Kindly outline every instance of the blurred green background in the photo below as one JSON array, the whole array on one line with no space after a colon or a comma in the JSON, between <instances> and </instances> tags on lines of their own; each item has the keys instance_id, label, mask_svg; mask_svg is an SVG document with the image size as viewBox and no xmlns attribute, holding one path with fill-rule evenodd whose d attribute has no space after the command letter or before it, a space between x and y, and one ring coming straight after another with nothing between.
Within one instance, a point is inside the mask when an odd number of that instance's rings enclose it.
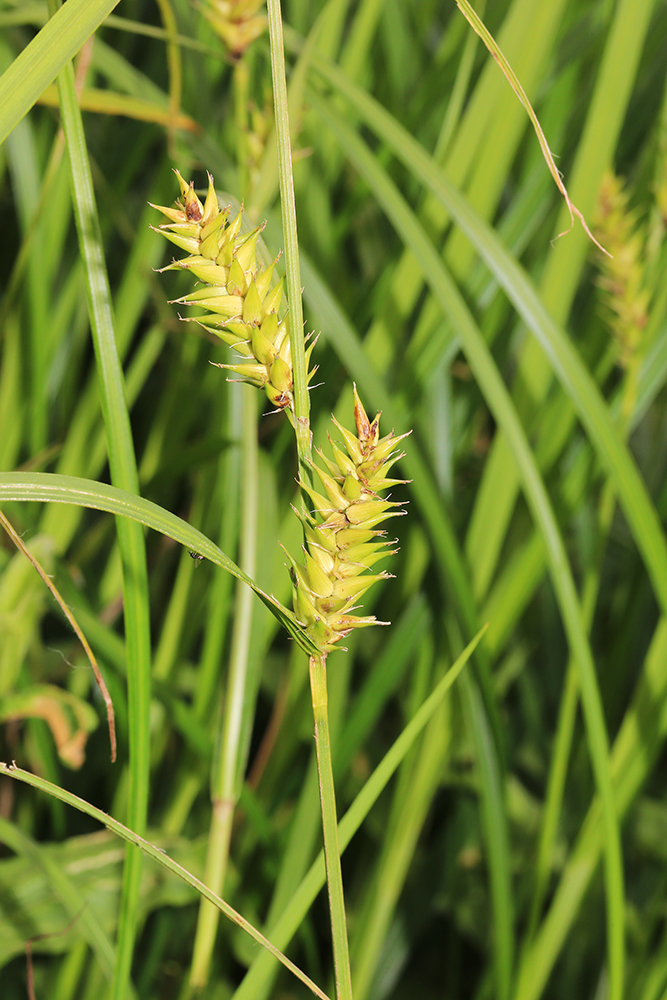
<instances>
[{"instance_id":1,"label":"blurred green background","mask_svg":"<svg viewBox=\"0 0 667 1000\"><path fill-rule=\"evenodd\" d=\"M390 523L401 550L364 609L392 626L361 631L328 660L334 767L340 816L469 639L488 621L483 644L356 833L343 857L354 992L357 1000L601 998L660 1000L667 996L667 808L663 746L667 730L667 547L661 525L667 511L667 100L667 4L662 0L488 0L475 5L531 99L572 199L612 258L605 258L568 215L524 110L492 57L451 0L290 0L283 8L306 330L320 332L311 400L314 440L325 448L330 414L351 427L353 380L370 414L383 410L381 432L414 430L399 467L409 515ZM0 495L4 511L68 602L99 659L116 710L120 755L111 766L103 705L82 650L38 575L5 535L0 548L0 755L65 787L131 826L142 810L137 774L148 777L147 837L201 877L211 822L211 771L229 765L234 819L223 896L269 937L321 845L307 659L250 591L164 534L135 532L139 584L130 596L114 518L73 504L4 501L2 473L57 473L110 483L107 434L122 434L123 406L112 408L94 353L55 83L11 130L0 150ZM230 362L229 351L167 303L192 288L183 273L156 274L172 255L150 226L164 221L146 202L170 205L178 193L172 167L203 189L210 170L222 201L243 202L249 227L266 218L263 253L267 263L282 249L268 35L256 3L121 0L74 61L99 220L141 495L200 529L286 605L292 598L282 545L299 555L295 447L287 419L208 362ZM106 997L119 929L131 943L134 923L120 903L126 849L112 835L60 803L3 777L0 787L0 972L2 1000L27 997L25 942L33 938L35 997L62 1000ZM151 1000L187 997L199 906L195 892L148 860L141 865L131 995ZM309 996L285 970L258 961L259 947L222 919L203 996L217 1000ZM333 967L325 890L288 934L290 956L331 995ZM46 3L0 0L0 69L6 70L49 18ZM128 704L126 677L137 672L149 621L152 653L144 716ZM224 713L233 701L238 728L230 751ZM25 81L12 84L12 110ZM65 34L48 51L65 52Z\"/></svg>"}]
</instances>

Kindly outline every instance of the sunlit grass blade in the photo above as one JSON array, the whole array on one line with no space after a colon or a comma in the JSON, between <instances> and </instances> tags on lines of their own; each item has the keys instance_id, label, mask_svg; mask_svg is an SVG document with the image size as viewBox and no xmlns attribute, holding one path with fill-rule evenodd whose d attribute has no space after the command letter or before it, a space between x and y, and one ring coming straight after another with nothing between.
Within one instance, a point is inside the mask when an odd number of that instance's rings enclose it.
<instances>
[{"instance_id":1,"label":"sunlit grass blade","mask_svg":"<svg viewBox=\"0 0 667 1000\"><path fill-rule=\"evenodd\" d=\"M622 442L612 418L595 384L565 332L554 322L526 273L507 251L491 228L485 225L469 207L464 198L442 175L423 148L376 102L366 94L347 83L335 69L319 60L313 64L337 89L348 97L362 114L366 125L383 138L416 176L436 195L471 241L528 327L537 338L549 358L555 373L567 392L614 482L621 503L652 580L661 607L667 612L667 545L653 504L629 452Z\"/></svg>"},{"instance_id":2,"label":"sunlit grass blade","mask_svg":"<svg viewBox=\"0 0 667 1000\"><path fill-rule=\"evenodd\" d=\"M0 143L4 142L7 136L34 104L47 86L52 83L60 71L71 59L117 4L119 0L67 0L66 4L54 15L0 78Z\"/></svg>"}]
</instances>

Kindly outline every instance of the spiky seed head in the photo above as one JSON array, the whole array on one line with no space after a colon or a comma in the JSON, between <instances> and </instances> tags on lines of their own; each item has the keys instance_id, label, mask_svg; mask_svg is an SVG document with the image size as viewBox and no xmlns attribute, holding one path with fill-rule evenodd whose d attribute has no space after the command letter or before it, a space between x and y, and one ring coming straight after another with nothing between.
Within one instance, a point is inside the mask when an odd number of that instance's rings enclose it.
<instances>
[{"instance_id":1,"label":"spiky seed head","mask_svg":"<svg viewBox=\"0 0 667 1000\"><path fill-rule=\"evenodd\" d=\"M333 462L318 450L317 454L321 464L313 463L312 467L323 487L323 493L302 482L301 486L313 505L312 510L295 511L304 526L305 542L305 564L299 567L291 560L294 610L310 636L324 654L337 648L337 643L355 629L378 623L373 616L362 617L353 613L360 598L374 583L390 578L387 572L372 574L367 571L378 562L397 551L377 525L389 517L404 513L400 504L377 495L388 485L403 480L389 480L385 474L391 464L403 455L395 450L398 439L392 433L381 439L379 435L379 414L371 422L355 390L355 412L356 436L334 421L343 438L345 451L332 441Z\"/></svg>"},{"instance_id":2,"label":"spiky seed head","mask_svg":"<svg viewBox=\"0 0 667 1000\"><path fill-rule=\"evenodd\" d=\"M236 373L242 381L263 389L274 407L292 412L293 406L293 376L288 314L280 320L277 314L283 299L283 278L271 287L276 261L264 269L257 257L258 241L264 225L256 227L249 233L242 233L243 207L230 221L230 207L220 208L212 176L208 174L208 190L204 204L190 184L175 170L181 196L174 207L153 206L169 220L156 230L189 255L165 268L188 270L206 286L176 300L179 304L199 307L205 312L193 318L209 331L231 346L244 345L238 349L245 358L253 358L257 365L220 365ZM307 366L312 352L312 342L306 353ZM308 372L308 383L314 375L314 369Z\"/></svg>"}]
</instances>

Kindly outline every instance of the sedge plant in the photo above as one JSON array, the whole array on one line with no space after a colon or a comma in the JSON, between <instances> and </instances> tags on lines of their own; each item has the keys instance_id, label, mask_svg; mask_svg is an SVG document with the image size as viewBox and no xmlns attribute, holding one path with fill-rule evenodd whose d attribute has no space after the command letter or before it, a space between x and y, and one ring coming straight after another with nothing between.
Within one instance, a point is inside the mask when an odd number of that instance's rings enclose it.
<instances>
[{"instance_id":1,"label":"sedge plant","mask_svg":"<svg viewBox=\"0 0 667 1000\"><path fill-rule=\"evenodd\" d=\"M274 282L275 261L265 268L257 256L262 225L243 233L243 208L232 217L231 206L221 206L210 173L205 200L201 201L192 184L175 171L181 195L173 206L153 206L168 219L157 230L188 256L176 259L162 270L187 270L200 283L194 291L174 301L177 305L205 310L184 320L197 323L235 351L237 358L217 366L237 376L237 380L263 391L272 407L285 413L295 431L301 471L299 482L304 503L293 510L303 526L302 560L288 555L295 616L318 651L309 661L337 995L344 1000L352 996L329 729L326 672L327 655L355 630L380 623L375 616L359 614L359 601L373 584L390 576L385 570L371 572L375 565L396 551L380 525L389 518L405 513L401 504L384 495L389 488L407 481L390 477L392 466L404 456L398 445L408 434L379 436L380 413L370 420L354 385L354 433L333 419L340 441L330 440L332 459L319 449L317 462L311 458L308 411L303 412L303 376L308 387L317 369L309 366L317 338L303 336L303 322L284 307L284 278ZM287 109L276 96L276 120L285 130L277 139L289 156ZM273 52L282 50L279 9L269 7ZM287 191L287 227L295 235L294 201ZM274 56L274 81L285 73ZM195 985L202 985L200 976L195 974ZM289 254L287 268L296 258Z\"/></svg>"},{"instance_id":2,"label":"sedge plant","mask_svg":"<svg viewBox=\"0 0 667 1000\"><path fill-rule=\"evenodd\" d=\"M305 878L320 820L307 681L308 655L350 644L350 656L326 653L336 798L353 806L341 823L354 997L449 995L519 1000L599 995L658 1000L667 988L667 939L663 925L664 784L658 770L666 736L667 671L664 434L666 360L664 7L653 0L505 0L465 5L484 18L498 45L471 29L456 5L292 0L286 28L301 263L299 274L295 232L277 236L272 201L278 185L275 145L237 137L269 94L269 47L261 4L159 0L116 9L77 62L76 83L96 188L142 496L103 485L107 458L68 209L67 156L61 161L51 78L114 7L113 0L69 0L42 31L45 5L0 4L5 59L17 58L2 79L0 108L11 193L5 200L13 276L0 304L0 467L0 496L20 534L57 543L49 559L29 542L89 635L118 712L120 762L114 774L94 732L76 782L79 795L114 790L102 807L127 823L127 745L151 746L148 838L254 922L278 948L303 948L316 972L319 928L306 909L325 884L325 859ZM98 910L122 875L122 856L100 837L96 861L52 787L66 784L45 726L31 719L5 726L17 806L4 812L0 891L35 928L35 997L100 997L116 963L113 939L137 940L130 974L139 997L187 996L199 934L195 888L175 896L171 873L141 885L139 922L127 906ZM263 291L262 236L257 236L256 312L231 331L209 307L180 301L178 312L241 345L214 360L251 369L255 386L225 384L245 374L207 366L203 339L180 334L151 269L165 263L146 200L170 203L175 165L189 186L194 163L246 203L233 247L266 215L268 245L285 245L286 275L272 326L278 263ZM324 397L359 447L351 387L336 405L337 364L388 427L416 429L400 472L413 481L400 579L383 588L383 611L356 597L348 614L393 619L396 629L357 629L333 642L345 611L330 605L391 563L381 560L360 574L338 518L353 516L356 460L341 429L331 428L337 449L310 453L309 401ZM272 641L278 623L254 602L243 726L232 782L233 843L222 892L202 866L202 832L212 842L218 733L210 708L218 689L227 708L242 618L230 575L188 553L228 568L223 551L284 604L295 590L294 643ZM45 680L86 702L89 689L50 646L76 659L32 591L45 586L28 563L17 595L19 561L0 550L0 615L17 614L0 620L3 700L9 676L23 700ZM142 597L156 641L150 725L128 729L123 693L137 666L122 650L118 548L108 513L83 514L82 504L133 516L148 528L149 586ZM360 820L354 796L396 725L413 714L448 660L484 620L490 622L475 668L490 681L482 703L469 684L423 735L351 847ZM271 955L233 930L213 953L205 995L261 1000L288 990ZM588 238L564 208L498 53L503 53L540 119L569 193L608 252L596 282ZM2 999L24 996L23 924L2 911ZM254 437L260 501L256 571L247 564L246 442ZM31 885L57 903L36 860L76 875L62 910L40 908ZM310 327L324 332L308 363L296 348L302 283ZM297 518L291 516L283 474L293 437L299 435ZM283 206L289 204L291 160L278 111ZM39 794L15 783L25 766L46 777ZM212 291L194 272L174 296ZM608 170L626 179L627 205L603 179ZM307 390L316 362L325 368L326 390ZM275 120L269 111L257 136L268 140ZM50 106L20 117L40 93ZM8 827L45 841L23 846ZM624 878L618 879L618 830L622 833ZM276 537L290 550L292 585ZM595 720L596 689L609 739ZM220 225L228 231L238 217L237 203ZM283 412L256 422L258 406ZM348 575L331 585L331 566Z\"/></svg>"},{"instance_id":3,"label":"sedge plant","mask_svg":"<svg viewBox=\"0 0 667 1000\"><path fill-rule=\"evenodd\" d=\"M336 814L327 713L326 658L355 629L382 623L373 616L358 615L358 601L375 582L389 577L388 572L369 573L376 563L395 552L379 524L404 512L402 505L382 495L388 488L406 481L389 477L391 468L403 455L398 446L406 435L379 435L380 413L371 422L354 386L354 414L356 434L333 420L342 442L331 441L333 460L319 450L320 463L308 461L319 483L319 490L303 479L298 480L307 502L296 512L304 531L303 562L288 555L295 615L319 651L310 658L310 670L338 996L351 997L348 951L336 826ZM293 426L298 420L294 390L293 351L301 350L308 366L315 341L306 348L290 335L289 313L278 319L283 293L283 279L271 287L275 263L264 269L256 256L260 226L241 236L242 210L230 221L230 207L221 208L211 175L204 203L176 171L181 196L174 207L153 206L169 219L158 231L189 255L168 265L166 269L186 269L204 286L177 300L177 304L204 308L206 312L191 318L233 348L241 359L218 366L237 375L240 381L262 390L275 409L284 410ZM308 371L309 382L316 369Z\"/></svg>"}]
</instances>

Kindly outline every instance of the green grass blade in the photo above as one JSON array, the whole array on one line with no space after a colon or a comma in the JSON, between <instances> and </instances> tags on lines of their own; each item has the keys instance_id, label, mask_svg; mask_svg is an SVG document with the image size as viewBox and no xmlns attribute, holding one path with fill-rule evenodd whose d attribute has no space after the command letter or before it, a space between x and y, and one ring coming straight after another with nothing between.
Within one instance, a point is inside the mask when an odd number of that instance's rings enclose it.
<instances>
[{"instance_id":1,"label":"green grass blade","mask_svg":"<svg viewBox=\"0 0 667 1000\"><path fill-rule=\"evenodd\" d=\"M395 788L392 810L387 825L387 832L372 880L371 889L355 922L354 935L351 942L354 993L356 1000L365 1000L378 976L382 952L418 841L435 796L440 786L443 768L446 764L452 738L452 699L447 699L431 719L418 748L403 763Z\"/></svg>"},{"instance_id":2,"label":"green grass blade","mask_svg":"<svg viewBox=\"0 0 667 1000\"><path fill-rule=\"evenodd\" d=\"M667 614L667 544L654 506L632 458L620 435L595 383L565 332L551 317L526 273L507 251L493 231L471 209L462 195L442 174L422 147L376 102L362 91L347 82L333 67L314 59L313 65L362 112L364 123L389 144L394 152L417 177L436 195L471 241L528 327L534 334L549 357L555 373L571 399L614 483L618 496L650 575L661 607Z\"/></svg>"},{"instance_id":3,"label":"green grass blade","mask_svg":"<svg viewBox=\"0 0 667 1000\"><path fill-rule=\"evenodd\" d=\"M184 868L168 857L164 850L154 846L130 829L80 798L61 788L15 766L0 762L0 773L30 785L61 801L98 821L113 833L139 849L161 866L175 874L193 888L214 905L226 916L245 931L277 960L281 962L317 996L324 1000L329 1000L325 994L269 941L236 911Z\"/></svg>"},{"instance_id":4,"label":"green grass blade","mask_svg":"<svg viewBox=\"0 0 667 1000\"><path fill-rule=\"evenodd\" d=\"M234 612L234 623L224 699L216 741L216 758L213 763L211 790L212 813L207 850L205 883L220 896L224 888L236 806L246 762L242 736L250 724L256 702L250 691L250 650L253 625L253 610L251 594L246 587L237 590ZM257 435L257 402L255 393L246 390L243 396L242 487L239 499L242 511L240 536L241 560L245 573L254 573L256 564L258 519L259 515ZM190 985L201 990L208 982L219 916L218 910L203 899L200 904L190 977Z\"/></svg>"},{"instance_id":5,"label":"green grass blade","mask_svg":"<svg viewBox=\"0 0 667 1000\"><path fill-rule=\"evenodd\" d=\"M490 735L478 689L473 685L469 676L465 675L462 679L462 690L467 719L475 749L475 756L481 789L480 796L481 811L489 860L489 875L493 908L494 943L493 948L497 986L498 1000L508 1000L511 993L515 951L514 909L511 881L511 857L506 815L505 792L501 775L491 748Z\"/></svg>"},{"instance_id":6,"label":"green grass blade","mask_svg":"<svg viewBox=\"0 0 667 1000\"><path fill-rule=\"evenodd\" d=\"M195 713L202 719L206 716L213 699L219 681L225 638L229 621L229 613L221 613L221 609L229 608L232 601L232 579L228 573L217 573L207 596L208 615L194 701ZM214 496L219 498L218 538L224 551L236 551L240 520L239 504L241 473L240 447L232 445L227 451L219 466ZM243 387L239 384L230 384L230 391L227 401L227 411L222 420L222 432L232 441L240 439Z\"/></svg>"},{"instance_id":7,"label":"green grass blade","mask_svg":"<svg viewBox=\"0 0 667 1000\"><path fill-rule=\"evenodd\" d=\"M7 136L35 103L44 89L53 82L57 75L95 31L117 4L119 0L68 0L0 77L0 143L4 142Z\"/></svg>"},{"instance_id":8,"label":"green grass blade","mask_svg":"<svg viewBox=\"0 0 667 1000\"><path fill-rule=\"evenodd\" d=\"M267 5L270 39L272 75L281 205L286 265L286 285L290 316L290 340L293 366L294 424L300 476L307 485L311 482L311 441L309 417L310 411L303 325L303 310L294 188L292 169L292 159L281 7L280 0L268 0Z\"/></svg>"},{"instance_id":9,"label":"green grass blade","mask_svg":"<svg viewBox=\"0 0 667 1000\"><path fill-rule=\"evenodd\" d=\"M361 825L387 784L465 666L484 633L483 628L468 645L417 712L371 775L338 825L338 837L340 850L342 854ZM270 932L278 947L286 948L326 880L324 856L322 850ZM252 1000L270 977L274 964L270 956L260 955L253 963L241 984L234 994L234 1000Z\"/></svg>"},{"instance_id":10,"label":"green grass blade","mask_svg":"<svg viewBox=\"0 0 667 1000\"><path fill-rule=\"evenodd\" d=\"M601 698L590 648L582 624L580 608L570 566L548 495L511 399L485 342L458 290L444 268L438 255L412 211L360 138L318 99L317 105L320 116L331 127L348 156L365 179L394 225L421 264L427 281L444 314L459 333L464 351L492 412L507 436L521 477L526 498L546 544L552 581L572 654L579 667L589 750L603 807L605 822L606 880L608 907L608 938L610 995L617 1000L622 994L624 971L624 903L623 872L620 836L609 767L609 749Z\"/></svg>"},{"instance_id":11,"label":"green grass blade","mask_svg":"<svg viewBox=\"0 0 667 1000\"><path fill-rule=\"evenodd\" d=\"M269 609L309 656L316 651L300 628L293 613L260 588L205 535L175 515L141 497L104 484L75 477L43 473L0 473L0 502L11 500L56 502L94 508L137 521L171 538L208 559L248 585Z\"/></svg>"},{"instance_id":12,"label":"green grass blade","mask_svg":"<svg viewBox=\"0 0 667 1000\"><path fill-rule=\"evenodd\" d=\"M73 67L68 63L59 75L61 113L71 172L72 199L86 281L87 301L96 360L112 482L119 488L139 494L139 482L122 371L116 343L109 285L83 125L75 88ZM150 760L150 733L151 647L147 565L143 532L137 522L121 518L116 525L122 565L125 631L128 663L129 769L128 822L141 836L147 825ZM118 926L116 958L112 995L117 1000L123 1000L129 984L137 925L142 859L140 851L127 847Z\"/></svg>"}]
</instances>

